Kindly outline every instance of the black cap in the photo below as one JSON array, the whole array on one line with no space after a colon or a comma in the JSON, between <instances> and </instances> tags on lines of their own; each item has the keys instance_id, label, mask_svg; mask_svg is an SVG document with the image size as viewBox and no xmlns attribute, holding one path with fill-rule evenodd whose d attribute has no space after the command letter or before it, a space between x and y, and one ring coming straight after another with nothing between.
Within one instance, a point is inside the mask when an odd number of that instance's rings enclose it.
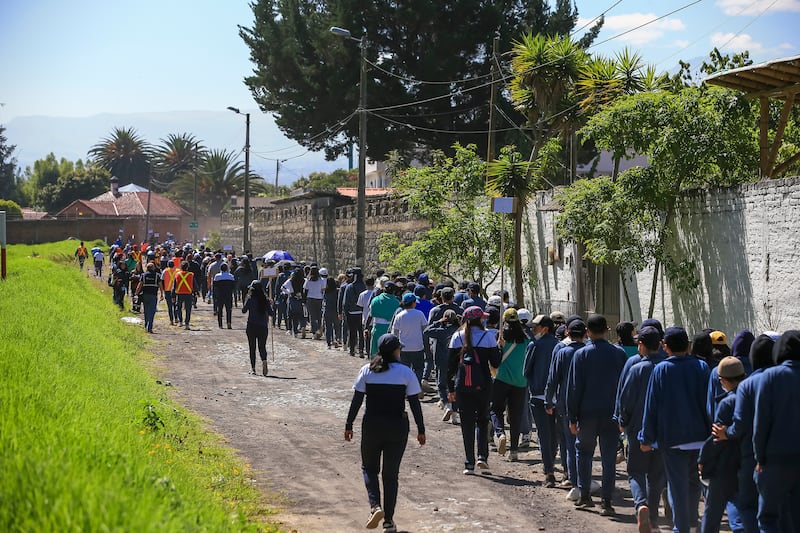
<instances>
[{"instance_id":1,"label":"black cap","mask_svg":"<svg viewBox=\"0 0 800 533\"><path fill-rule=\"evenodd\" d=\"M607 321L604 315L597 314L593 314L588 317L587 326L590 331L594 333L600 333L605 332L608 328Z\"/></svg>"},{"instance_id":2,"label":"black cap","mask_svg":"<svg viewBox=\"0 0 800 533\"><path fill-rule=\"evenodd\" d=\"M392 354L396 349L402 347L403 345L397 336L393 334L388 333L381 336L378 341L377 345L380 354L384 356L388 356Z\"/></svg>"},{"instance_id":3,"label":"black cap","mask_svg":"<svg viewBox=\"0 0 800 533\"><path fill-rule=\"evenodd\" d=\"M581 335L585 334L586 330L586 325L581 319L576 319L569 323L568 331L570 335Z\"/></svg>"},{"instance_id":4,"label":"black cap","mask_svg":"<svg viewBox=\"0 0 800 533\"><path fill-rule=\"evenodd\" d=\"M689 345L689 340L687 332L683 327L677 326L666 328L663 338L666 345L674 352L681 352L686 350Z\"/></svg>"},{"instance_id":5,"label":"black cap","mask_svg":"<svg viewBox=\"0 0 800 533\"><path fill-rule=\"evenodd\" d=\"M568 317L565 322L565 324L568 328L573 321L578 320L582 320L581 316L577 314L573 314Z\"/></svg>"},{"instance_id":6,"label":"black cap","mask_svg":"<svg viewBox=\"0 0 800 533\"><path fill-rule=\"evenodd\" d=\"M637 339L642 342L645 346L649 348L660 343L662 337L660 331L656 327L652 326L645 326L640 329L637 336Z\"/></svg>"}]
</instances>

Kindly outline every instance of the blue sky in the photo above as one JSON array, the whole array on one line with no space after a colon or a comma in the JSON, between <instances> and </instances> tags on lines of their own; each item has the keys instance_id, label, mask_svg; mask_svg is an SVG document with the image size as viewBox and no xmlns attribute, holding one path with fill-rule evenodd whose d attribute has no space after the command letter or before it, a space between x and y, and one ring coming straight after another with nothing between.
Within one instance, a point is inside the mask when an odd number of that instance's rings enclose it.
<instances>
[{"instance_id":1,"label":"blue sky","mask_svg":"<svg viewBox=\"0 0 800 533\"><path fill-rule=\"evenodd\" d=\"M39 115L63 117L88 116L104 113L132 113L195 110L224 110L228 105L257 112L255 103L241 80L251 72L248 50L238 35L237 25L251 26L252 14L248 0L140 0L133 2L86 0L1 0L0 9L0 123L4 124L17 117ZM690 4L692 0L665 0L644 2L640 0L577 0L582 25L607 10L606 23L598 41L592 52L610 55L626 46L641 52L646 60L665 72L674 69L679 59L704 58L714 45L732 53L748 48L755 62L800 54L800 0L702 0L641 29L621 36L625 31Z\"/></svg>"}]
</instances>

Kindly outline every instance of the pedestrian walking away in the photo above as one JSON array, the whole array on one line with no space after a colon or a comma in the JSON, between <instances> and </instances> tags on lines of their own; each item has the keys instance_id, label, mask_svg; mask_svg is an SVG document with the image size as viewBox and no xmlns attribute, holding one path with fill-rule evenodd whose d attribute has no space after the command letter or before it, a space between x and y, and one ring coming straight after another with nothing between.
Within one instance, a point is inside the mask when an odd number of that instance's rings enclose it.
<instances>
[{"instance_id":1,"label":"pedestrian walking away","mask_svg":"<svg viewBox=\"0 0 800 533\"><path fill-rule=\"evenodd\" d=\"M489 406L491 390L491 378L489 365L495 367L499 366L501 355L496 339L485 330L484 321L488 316L479 306L473 306L464 310L462 326L451 338L448 371L448 399L451 404L457 403L461 422L462 438L464 446L465 460L463 474L468 475L473 474L476 468L488 473L488 440ZM476 435L477 437L477 461L476 458Z\"/></svg>"},{"instance_id":2,"label":"pedestrian walking away","mask_svg":"<svg viewBox=\"0 0 800 533\"><path fill-rule=\"evenodd\" d=\"M257 347L262 363L262 376L268 376L268 369L266 343L269 333L268 328L269 316L275 314L272 306L266 297L264 289L260 281L252 281L242 307L242 313L248 313L246 332L248 341L251 373L256 375L256 362L255 353Z\"/></svg>"},{"instance_id":3,"label":"pedestrian walking away","mask_svg":"<svg viewBox=\"0 0 800 533\"><path fill-rule=\"evenodd\" d=\"M141 299L144 309L144 327L148 333L153 333L153 324L158 300L159 288L161 284L161 277L154 262L149 262L146 267L146 270L141 277L135 289L136 293Z\"/></svg>"},{"instance_id":4,"label":"pedestrian walking away","mask_svg":"<svg viewBox=\"0 0 800 533\"><path fill-rule=\"evenodd\" d=\"M408 440L409 422L404 406L408 400L417 428L417 442L423 446L426 441L423 417L419 397L421 390L415 374L399 361L402 344L395 335L385 334L378 340L378 353L369 364L363 366L357 376L353 387L354 391L345 426L344 439L349 442L353 437L353 424L366 396L366 407L362 422L362 434L361 447L362 469L370 507L370 512L366 525L367 529L374 529L383 521L383 533L392 533L397 531L394 518L398 489L399 470ZM383 481L383 507L381 501L379 473ZM383 462L383 470L381 474L381 458Z\"/></svg>"}]
</instances>

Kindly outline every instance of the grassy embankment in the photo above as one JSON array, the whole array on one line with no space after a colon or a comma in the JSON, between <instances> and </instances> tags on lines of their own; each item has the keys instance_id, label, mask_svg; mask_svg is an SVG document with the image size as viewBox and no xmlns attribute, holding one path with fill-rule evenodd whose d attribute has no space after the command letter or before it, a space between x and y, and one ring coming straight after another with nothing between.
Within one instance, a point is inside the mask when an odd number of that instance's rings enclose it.
<instances>
[{"instance_id":1,"label":"grassy embankment","mask_svg":"<svg viewBox=\"0 0 800 533\"><path fill-rule=\"evenodd\" d=\"M249 466L221 443L220 437L204 429L201 420L173 402L148 369L144 329L124 324L108 293L98 290L102 285L78 271L73 255L77 241L31 246L9 246L8 280L0 283L0 531L251 531L276 530L267 522L270 512L248 475Z\"/></svg>"}]
</instances>

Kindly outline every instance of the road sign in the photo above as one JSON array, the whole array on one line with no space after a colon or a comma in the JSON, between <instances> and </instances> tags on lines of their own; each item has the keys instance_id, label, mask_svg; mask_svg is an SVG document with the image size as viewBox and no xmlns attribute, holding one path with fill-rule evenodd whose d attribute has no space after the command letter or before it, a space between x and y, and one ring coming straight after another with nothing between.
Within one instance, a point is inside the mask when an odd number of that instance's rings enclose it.
<instances>
[{"instance_id":1,"label":"road sign","mask_svg":"<svg viewBox=\"0 0 800 533\"><path fill-rule=\"evenodd\" d=\"M189 224L189 228L190 230L194 230L198 229L199 225L197 221L190 221Z\"/></svg>"}]
</instances>

